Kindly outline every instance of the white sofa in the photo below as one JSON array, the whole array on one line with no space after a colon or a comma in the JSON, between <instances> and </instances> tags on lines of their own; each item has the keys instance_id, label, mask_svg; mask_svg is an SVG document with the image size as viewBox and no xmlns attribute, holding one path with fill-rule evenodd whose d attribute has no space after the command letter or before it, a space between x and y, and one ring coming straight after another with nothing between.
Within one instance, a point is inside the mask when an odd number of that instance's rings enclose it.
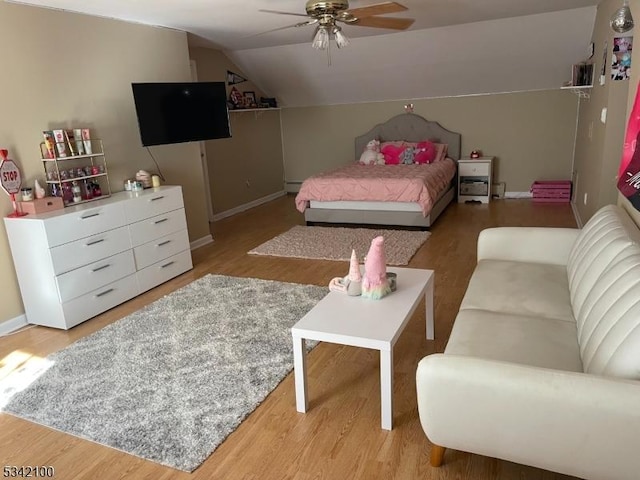
<instances>
[{"instance_id":1,"label":"white sofa","mask_svg":"<svg viewBox=\"0 0 640 480\"><path fill-rule=\"evenodd\" d=\"M482 230L478 242L478 262L469 284L444 353L429 355L420 361L417 370L417 393L420 422L431 443L431 463L439 467L448 448L484 455L588 479L640 479L640 231L623 209L612 205L600 209L582 229L510 227Z\"/></svg>"}]
</instances>

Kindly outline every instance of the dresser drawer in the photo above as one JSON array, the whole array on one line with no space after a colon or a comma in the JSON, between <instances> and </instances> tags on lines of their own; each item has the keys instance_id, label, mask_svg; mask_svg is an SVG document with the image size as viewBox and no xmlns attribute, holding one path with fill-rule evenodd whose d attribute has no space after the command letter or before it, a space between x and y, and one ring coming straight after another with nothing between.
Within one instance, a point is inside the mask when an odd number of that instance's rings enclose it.
<instances>
[{"instance_id":1,"label":"dresser drawer","mask_svg":"<svg viewBox=\"0 0 640 480\"><path fill-rule=\"evenodd\" d=\"M56 246L120 227L126 225L123 204L119 203L95 207L81 210L67 214L52 217L44 220L44 226L50 247Z\"/></svg>"},{"instance_id":2,"label":"dresser drawer","mask_svg":"<svg viewBox=\"0 0 640 480\"><path fill-rule=\"evenodd\" d=\"M146 291L192 268L192 261L190 251L187 250L143 269L137 273L140 292Z\"/></svg>"},{"instance_id":3,"label":"dresser drawer","mask_svg":"<svg viewBox=\"0 0 640 480\"><path fill-rule=\"evenodd\" d=\"M172 233L178 232L187 228L185 213L183 208L172 211L146 219L140 221L129 226L132 246L136 247Z\"/></svg>"},{"instance_id":4,"label":"dresser drawer","mask_svg":"<svg viewBox=\"0 0 640 480\"><path fill-rule=\"evenodd\" d=\"M61 302L65 302L108 284L135 272L135 264L132 250L128 250L119 254L113 256L76 269L56 277L57 286Z\"/></svg>"},{"instance_id":5,"label":"dresser drawer","mask_svg":"<svg viewBox=\"0 0 640 480\"><path fill-rule=\"evenodd\" d=\"M62 308L64 315L65 328L70 328L82 322L122 303L140 294L135 275L130 275L62 304Z\"/></svg>"},{"instance_id":6,"label":"dresser drawer","mask_svg":"<svg viewBox=\"0 0 640 480\"><path fill-rule=\"evenodd\" d=\"M153 264L183 251L191 249L190 247L187 230L186 229L179 232L168 235L157 239L153 241L134 248L134 256L137 270L141 270Z\"/></svg>"},{"instance_id":7,"label":"dresser drawer","mask_svg":"<svg viewBox=\"0 0 640 480\"><path fill-rule=\"evenodd\" d=\"M126 207L126 217L129 223L134 223L144 219L182 208L184 207L183 200L180 188L169 188L165 189L153 190L146 191L138 197L131 198Z\"/></svg>"},{"instance_id":8,"label":"dresser drawer","mask_svg":"<svg viewBox=\"0 0 640 480\"><path fill-rule=\"evenodd\" d=\"M131 248L131 243L127 227L125 226L52 248L50 251L55 274L59 275L85 265L124 251Z\"/></svg>"},{"instance_id":9,"label":"dresser drawer","mask_svg":"<svg viewBox=\"0 0 640 480\"><path fill-rule=\"evenodd\" d=\"M466 162L464 163L460 163L458 168L460 177L465 176L490 176L490 163L486 162Z\"/></svg>"}]
</instances>

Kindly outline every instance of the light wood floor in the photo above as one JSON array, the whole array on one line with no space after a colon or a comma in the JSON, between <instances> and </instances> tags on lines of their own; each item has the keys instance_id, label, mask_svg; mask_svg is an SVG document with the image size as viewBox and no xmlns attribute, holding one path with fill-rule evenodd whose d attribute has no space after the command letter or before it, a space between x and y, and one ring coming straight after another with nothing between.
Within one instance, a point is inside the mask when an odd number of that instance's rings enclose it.
<instances>
[{"instance_id":1,"label":"light wood floor","mask_svg":"<svg viewBox=\"0 0 640 480\"><path fill-rule=\"evenodd\" d=\"M0 468L5 465L53 465L58 479L276 479L408 479L539 480L566 479L570 477L463 452L446 451L444 465L437 470L429 466L430 445L419 423L415 390L415 365L423 356L443 350L475 262L475 249L478 233L486 227L527 225L575 227L575 222L569 205L533 204L528 200L501 200L487 205L451 204L431 229L432 235L413 258L409 266L436 270L435 301L436 341L425 340L424 308L419 307L395 347L394 430L385 432L380 427L379 358L375 351L322 343L308 357L310 409L306 414L296 413L293 374L289 375L220 447L192 474L181 472L4 414L0 414ZM15 359L19 353L43 357L135 311L158 298L208 273L325 285L332 277L346 275L346 263L250 256L245 252L304 220L295 209L292 195L216 223L211 227L215 242L193 252L194 269L179 277L67 332L38 326L0 340L0 378L9 371L8 359Z\"/></svg>"}]
</instances>

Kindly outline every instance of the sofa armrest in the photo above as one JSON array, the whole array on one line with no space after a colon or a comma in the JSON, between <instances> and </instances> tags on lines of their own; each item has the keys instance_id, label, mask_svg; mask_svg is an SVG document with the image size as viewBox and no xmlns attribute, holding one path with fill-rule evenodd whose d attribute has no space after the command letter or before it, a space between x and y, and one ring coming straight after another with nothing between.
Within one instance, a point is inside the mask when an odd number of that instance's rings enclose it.
<instances>
[{"instance_id":1,"label":"sofa armrest","mask_svg":"<svg viewBox=\"0 0 640 480\"><path fill-rule=\"evenodd\" d=\"M579 229L563 228L531 227L499 227L486 229L480 232L477 247L478 261L487 259L496 260L506 260L549 264L562 265L567 265L569 254L580 231Z\"/></svg>"},{"instance_id":2,"label":"sofa armrest","mask_svg":"<svg viewBox=\"0 0 640 480\"><path fill-rule=\"evenodd\" d=\"M493 457L589 479L637 479L640 471L640 456L637 451L640 428L640 382L620 380L580 373L539 368L530 366L449 354L433 354L419 361L416 377L419 416L422 426L431 441L437 445Z\"/></svg>"}]
</instances>

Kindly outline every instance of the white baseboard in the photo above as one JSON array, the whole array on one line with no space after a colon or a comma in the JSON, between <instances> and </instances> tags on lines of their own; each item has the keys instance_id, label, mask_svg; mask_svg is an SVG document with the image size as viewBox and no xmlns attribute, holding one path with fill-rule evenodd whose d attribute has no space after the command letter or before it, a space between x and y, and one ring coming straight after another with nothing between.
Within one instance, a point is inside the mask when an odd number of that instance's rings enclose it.
<instances>
[{"instance_id":1,"label":"white baseboard","mask_svg":"<svg viewBox=\"0 0 640 480\"><path fill-rule=\"evenodd\" d=\"M190 242L190 250L194 250L203 246L213 243L213 238L211 234L196 240L192 242Z\"/></svg>"},{"instance_id":2,"label":"white baseboard","mask_svg":"<svg viewBox=\"0 0 640 480\"><path fill-rule=\"evenodd\" d=\"M575 202L571 202L571 206L576 222L578 228L583 228L583 223L580 216L576 205Z\"/></svg>"},{"instance_id":3,"label":"white baseboard","mask_svg":"<svg viewBox=\"0 0 640 480\"><path fill-rule=\"evenodd\" d=\"M16 317L0 323L0 337L7 334L24 327L24 326L28 325L26 315L23 314Z\"/></svg>"},{"instance_id":4,"label":"white baseboard","mask_svg":"<svg viewBox=\"0 0 640 480\"><path fill-rule=\"evenodd\" d=\"M533 194L530 192L511 192L507 191L506 193L505 191L504 198L507 199L515 199L532 198Z\"/></svg>"},{"instance_id":5,"label":"white baseboard","mask_svg":"<svg viewBox=\"0 0 640 480\"><path fill-rule=\"evenodd\" d=\"M285 190L282 190L250 202L220 213L214 215L212 220L217 221L223 219L242 212L254 207L258 206L283 196L287 193Z\"/></svg>"},{"instance_id":6,"label":"white baseboard","mask_svg":"<svg viewBox=\"0 0 640 480\"><path fill-rule=\"evenodd\" d=\"M303 182L299 181L292 181L290 182L286 182L285 185L285 191L288 193L298 193Z\"/></svg>"}]
</instances>

